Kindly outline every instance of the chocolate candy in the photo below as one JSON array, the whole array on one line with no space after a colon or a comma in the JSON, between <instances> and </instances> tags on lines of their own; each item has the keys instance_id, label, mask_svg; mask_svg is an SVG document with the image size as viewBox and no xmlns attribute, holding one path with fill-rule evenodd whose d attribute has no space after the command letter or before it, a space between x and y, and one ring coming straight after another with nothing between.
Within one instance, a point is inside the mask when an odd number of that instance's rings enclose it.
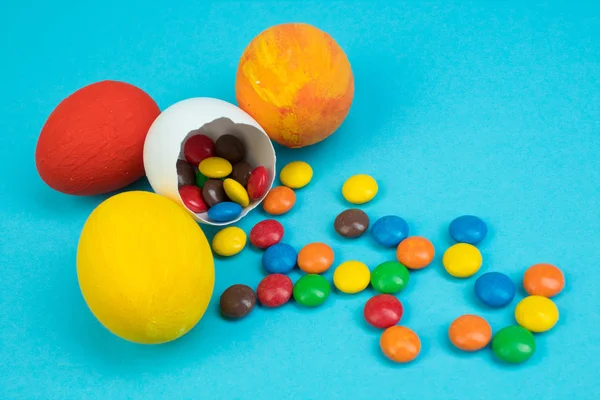
<instances>
[{"instance_id":1,"label":"chocolate candy","mask_svg":"<svg viewBox=\"0 0 600 400\"><path fill-rule=\"evenodd\" d=\"M193 165L184 160L178 159L176 165L177 172L178 178L178 187L180 188L183 186L194 185L196 177L195 171Z\"/></svg>"},{"instance_id":2,"label":"chocolate candy","mask_svg":"<svg viewBox=\"0 0 600 400\"><path fill-rule=\"evenodd\" d=\"M281 241L284 234L284 229L281 223L273 219L269 219L258 222L250 231L250 242L256 247L265 249Z\"/></svg>"},{"instance_id":3,"label":"chocolate candy","mask_svg":"<svg viewBox=\"0 0 600 400\"><path fill-rule=\"evenodd\" d=\"M232 202L223 202L216 204L208 209L208 217L212 220L218 222L227 222L232 220L236 218L241 214L242 210L242 206L236 203Z\"/></svg>"},{"instance_id":4,"label":"chocolate candy","mask_svg":"<svg viewBox=\"0 0 600 400\"><path fill-rule=\"evenodd\" d=\"M198 134L188 138L185 143L183 149L186 160L190 163L194 165L198 165L203 159L208 158L214 156L215 149L215 145L213 141L207 135Z\"/></svg>"},{"instance_id":5,"label":"chocolate candy","mask_svg":"<svg viewBox=\"0 0 600 400\"><path fill-rule=\"evenodd\" d=\"M257 294L258 300L263 306L272 308L279 307L288 302L292 296L293 284L290 278L282 274L269 274L259 284L257 288Z\"/></svg>"},{"instance_id":6,"label":"chocolate candy","mask_svg":"<svg viewBox=\"0 0 600 400\"><path fill-rule=\"evenodd\" d=\"M238 138L230 134L226 134L218 138L215 144L215 152L216 156L223 158L227 160L233 164L243 160L246 154L245 147L242 141Z\"/></svg>"},{"instance_id":7,"label":"chocolate candy","mask_svg":"<svg viewBox=\"0 0 600 400\"><path fill-rule=\"evenodd\" d=\"M180 188L179 191L180 196L185 206L190 210L195 213L201 213L206 212L208 208L203 199L201 191L197 186L193 185L187 185Z\"/></svg>"},{"instance_id":8,"label":"chocolate candy","mask_svg":"<svg viewBox=\"0 0 600 400\"><path fill-rule=\"evenodd\" d=\"M338 215L335 220L334 225L335 230L343 237L352 238L360 236L368 229L370 221L366 213L358 209L347 209Z\"/></svg>"},{"instance_id":9,"label":"chocolate candy","mask_svg":"<svg viewBox=\"0 0 600 400\"><path fill-rule=\"evenodd\" d=\"M251 200L256 200L263 196L267 192L268 188L268 172L266 168L261 165L253 170L248 180L247 190Z\"/></svg>"},{"instance_id":10,"label":"chocolate candy","mask_svg":"<svg viewBox=\"0 0 600 400\"><path fill-rule=\"evenodd\" d=\"M219 203L224 202L229 200L225 192L223 185L223 181L219 179L208 179L204 184L202 191L202 196L209 207L213 207L215 205Z\"/></svg>"},{"instance_id":11,"label":"chocolate candy","mask_svg":"<svg viewBox=\"0 0 600 400\"><path fill-rule=\"evenodd\" d=\"M195 183L198 187L203 188L204 185L209 178L202 174L202 173L198 171L196 174L195 179Z\"/></svg>"},{"instance_id":12,"label":"chocolate candy","mask_svg":"<svg viewBox=\"0 0 600 400\"><path fill-rule=\"evenodd\" d=\"M238 182L245 187L248 185L248 180L253 169L249 163L245 161L241 161L234 164L233 167L232 172L229 177L234 180Z\"/></svg>"},{"instance_id":13,"label":"chocolate candy","mask_svg":"<svg viewBox=\"0 0 600 400\"><path fill-rule=\"evenodd\" d=\"M256 295L252 288L246 285L239 284L235 284L226 289L222 294L220 298L220 306L221 312L226 318L238 319L243 317L249 313L254 307L256 303Z\"/></svg>"}]
</instances>

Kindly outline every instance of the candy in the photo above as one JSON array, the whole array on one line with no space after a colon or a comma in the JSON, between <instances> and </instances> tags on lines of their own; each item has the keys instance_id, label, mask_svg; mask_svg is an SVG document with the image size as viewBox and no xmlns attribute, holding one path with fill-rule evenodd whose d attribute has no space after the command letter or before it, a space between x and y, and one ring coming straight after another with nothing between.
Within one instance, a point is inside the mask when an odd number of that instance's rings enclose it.
<instances>
[{"instance_id":1,"label":"candy","mask_svg":"<svg viewBox=\"0 0 600 400\"><path fill-rule=\"evenodd\" d=\"M308 163L301 161L294 161L284 166L280 172L280 180L282 184L290 188L294 189L298 189L303 187L307 185L311 180L313 175L313 171L311 167Z\"/></svg>"},{"instance_id":2,"label":"candy","mask_svg":"<svg viewBox=\"0 0 600 400\"><path fill-rule=\"evenodd\" d=\"M443 256L442 262L447 272L451 275L458 278L465 278L474 275L480 268L482 264L482 256L478 249L473 245L465 243L458 243L449 247L446 251Z\"/></svg>"},{"instance_id":3,"label":"candy","mask_svg":"<svg viewBox=\"0 0 600 400\"><path fill-rule=\"evenodd\" d=\"M380 346L383 353L386 357L395 362L402 363L406 363L412 361L419 355L421 348L420 340L417 334L409 328L402 326L393 326L386 329L381 336L380 341Z\"/></svg>"},{"instance_id":4,"label":"candy","mask_svg":"<svg viewBox=\"0 0 600 400\"><path fill-rule=\"evenodd\" d=\"M369 285L370 279L370 270L364 263L353 260L344 262L337 267L334 272L333 279L335 287L341 292L349 294L354 294L362 291Z\"/></svg>"},{"instance_id":5,"label":"candy","mask_svg":"<svg viewBox=\"0 0 600 400\"><path fill-rule=\"evenodd\" d=\"M201 161L198 166L199 171L204 175L209 178L213 178L218 179L227 177L232 171L232 166L230 162L223 158L217 157L209 157Z\"/></svg>"},{"instance_id":6,"label":"candy","mask_svg":"<svg viewBox=\"0 0 600 400\"><path fill-rule=\"evenodd\" d=\"M252 288L246 285L239 284L235 284L226 289L222 294L220 298L220 309L223 316L234 319L238 319L243 317L249 313L254 307L256 303L256 295Z\"/></svg>"},{"instance_id":7,"label":"candy","mask_svg":"<svg viewBox=\"0 0 600 400\"><path fill-rule=\"evenodd\" d=\"M360 236L368 229L370 221L366 213L358 209L347 209L339 214L334 221L334 229L342 236L348 238L355 238Z\"/></svg>"},{"instance_id":8,"label":"candy","mask_svg":"<svg viewBox=\"0 0 600 400\"><path fill-rule=\"evenodd\" d=\"M217 204L223 202L228 201L229 199L226 194L223 185L223 181L218 179L208 179L204 184L202 191L202 196L204 200L209 207L212 207Z\"/></svg>"},{"instance_id":9,"label":"candy","mask_svg":"<svg viewBox=\"0 0 600 400\"><path fill-rule=\"evenodd\" d=\"M268 188L268 172L265 167L259 166L252 171L248 179L247 188L248 193L251 200L256 200L260 198L267 192Z\"/></svg>"},{"instance_id":10,"label":"candy","mask_svg":"<svg viewBox=\"0 0 600 400\"><path fill-rule=\"evenodd\" d=\"M449 233L453 240L460 243L466 243L474 245L482 241L485 237L487 233L487 227L484 221L475 216L469 215L464 215L453 220L449 226Z\"/></svg>"},{"instance_id":11,"label":"candy","mask_svg":"<svg viewBox=\"0 0 600 400\"><path fill-rule=\"evenodd\" d=\"M203 201L201 189L194 185L187 185L179 188L179 193L182 200L185 206L190 210L195 213L202 213L208 210L207 204Z\"/></svg>"},{"instance_id":12,"label":"candy","mask_svg":"<svg viewBox=\"0 0 600 400\"><path fill-rule=\"evenodd\" d=\"M385 329L395 325L401 320L403 313L403 307L401 302L394 296L387 294L379 294L369 299L364 306L363 314L366 321L375 328Z\"/></svg>"},{"instance_id":13,"label":"candy","mask_svg":"<svg viewBox=\"0 0 600 400\"><path fill-rule=\"evenodd\" d=\"M247 207L250 202L248 194L243 186L238 182L232 179L228 178L223 181L223 188L228 198L237 203L243 207Z\"/></svg>"},{"instance_id":14,"label":"candy","mask_svg":"<svg viewBox=\"0 0 600 400\"><path fill-rule=\"evenodd\" d=\"M239 204L231 202L223 202L215 205L208 209L208 217L212 220L218 222L227 222L232 220L238 217L242 213L242 208Z\"/></svg>"},{"instance_id":15,"label":"candy","mask_svg":"<svg viewBox=\"0 0 600 400\"><path fill-rule=\"evenodd\" d=\"M262 257L262 264L265 270L269 273L280 273L284 274L290 272L295 267L297 259L297 253L291 245L283 243L277 243L267 248Z\"/></svg>"},{"instance_id":16,"label":"candy","mask_svg":"<svg viewBox=\"0 0 600 400\"><path fill-rule=\"evenodd\" d=\"M299 279L294 286L293 291L294 299L300 304L309 307L314 307L322 305L329 296L331 289L329 282L320 275L314 274L308 274Z\"/></svg>"},{"instance_id":17,"label":"candy","mask_svg":"<svg viewBox=\"0 0 600 400\"><path fill-rule=\"evenodd\" d=\"M376 242L381 245L387 247L397 247L401 241L408 237L409 229L408 225L405 220L397 216L389 215L380 218L373 224L371 232Z\"/></svg>"},{"instance_id":18,"label":"candy","mask_svg":"<svg viewBox=\"0 0 600 400\"><path fill-rule=\"evenodd\" d=\"M515 308L515 318L518 324L530 331L538 333L550 330L558 322L559 316L559 310L552 300L545 297L533 295L535 296L529 296L520 301Z\"/></svg>"},{"instance_id":19,"label":"candy","mask_svg":"<svg viewBox=\"0 0 600 400\"><path fill-rule=\"evenodd\" d=\"M410 277L408 269L398 261L388 261L382 263L375 268L371 274L371 284L376 291L387 294L398 293L406 287Z\"/></svg>"},{"instance_id":20,"label":"candy","mask_svg":"<svg viewBox=\"0 0 600 400\"><path fill-rule=\"evenodd\" d=\"M195 181L195 171L193 165L184 160L177 160L176 167L178 178L178 187L180 188L184 186L194 185Z\"/></svg>"},{"instance_id":21,"label":"candy","mask_svg":"<svg viewBox=\"0 0 600 400\"><path fill-rule=\"evenodd\" d=\"M483 318L479 316L466 314L468 315L463 315L454 320L450 326L448 332L449 339L454 346L461 350L471 352L480 350L487 346L492 337L492 331L488 322Z\"/></svg>"},{"instance_id":22,"label":"candy","mask_svg":"<svg viewBox=\"0 0 600 400\"><path fill-rule=\"evenodd\" d=\"M246 233L238 227L227 227L216 233L212 241L212 250L218 255L226 257L236 255L245 247L247 240Z\"/></svg>"},{"instance_id":23,"label":"candy","mask_svg":"<svg viewBox=\"0 0 600 400\"><path fill-rule=\"evenodd\" d=\"M257 288L257 294L258 300L263 306L272 308L279 307L288 302L292 296L293 284L290 278L282 274L270 274L263 279L259 284Z\"/></svg>"},{"instance_id":24,"label":"candy","mask_svg":"<svg viewBox=\"0 0 600 400\"><path fill-rule=\"evenodd\" d=\"M185 159L190 163L194 165L198 165L201 161L207 158L213 157L215 148L214 142L206 135L199 134L189 137L185 142L183 151Z\"/></svg>"},{"instance_id":25,"label":"candy","mask_svg":"<svg viewBox=\"0 0 600 400\"><path fill-rule=\"evenodd\" d=\"M274 215L279 215L283 214L287 212L294 206L296 199L295 192L291 189L285 186L279 186L270 190L269 192L263 201L262 205L264 210L268 213Z\"/></svg>"},{"instance_id":26,"label":"candy","mask_svg":"<svg viewBox=\"0 0 600 400\"><path fill-rule=\"evenodd\" d=\"M514 298L516 291L515 283L506 275L498 272L490 272L482 275L475 281L474 289L476 296L485 304L492 307L502 307L508 305Z\"/></svg>"},{"instance_id":27,"label":"candy","mask_svg":"<svg viewBox=\"0 0 600 400\"><path fill-rule=\"evenodd\" d=\"M426 238L418 236L412 236L405 239L398 245L396 253L398 261L408 268L413 269L421 269L427 266L432 262L435 253L433 244Z\"/></svg>"},{"instance_id":28,"label":"candy","mask_svg":"<svg viewBox=\"0 0 600 400\"><path fill-rule=\"evenodd\" d=\"M256 247L265 249L281 241L284 234L284 229L281 223L273 219L269 219L258 222L250 231L250 242Z\"/></svg>"},{"instance_id":29,"label":"candy","mask_svg":"<svg viewBox=\"0 0 600 400\"><path fill-rule=\"evenodd\" d=\"M561 270L557 267L553 265L545 263L539 263L528 268L524 275L523 286L527 293L531 295L537 295L547 297L549 298L557 295L563 290L565 283L565 278Z\"/></svg>"},{"instance_id":30,"label":"candy","mask_svg":"<svg viewBox=\"0 0 600 400\"><path fill-rule=\"evenodd\" d=\"M311 274L319 274L328 270L334 262L334 253L331 247L324 243L318 242L308 244L302 248L298 254L298 258L297 262L300 269L305 272Z\"/></svg>"},{"instance_id":31,"label":"candy","mask_svg":"<svg viewBox=\"0 0 600 400\"><path fill-rule=\"evenodd\" d=\"M372 200L376 195L378 191L378 185L374 178L369 175L363 174L357 174L347 179L342 188L343 197L349 202L355 204L363 204Z\"/></svg>"},{"instance_id":32,"label":"candy","mask_svg":"<svg viewBox=\"0 0 600 400\"><path fill-rule=\"evenodd\" d=\"M252 171L252 167L247 161L241 161L234 164L232 169L232 173L230 174L230 178L240 183L242 186L247 187L249 178Z\"/></svg>"},{"instance_id":33,"label":"candy","mask_svg":"<svg viewBox=\"0 0 600 400\"><path fill-rule=\"evenodd\" d=\"M204 176L201 172L198 171L195 176L195 183L198 187L203 188L205 184L208 180L208 177Z\"/></svg>"},{"instance_id":34,"label":"candy","mask_svg":"<svg viewBox=\"0 0 600 400\"><path fill-rule=\"evenodd\" d=\"M492 340L492 349L495 355L500 359L506 362L514 364L521 363L529 359L534 353L536 349L535 340L533 334L529 331L519 326L509 326L502 329L496 333Z\"/></svg>"},{"instance_id":35,"label":"candy","mask_svg":"<svg viewBox=\"0 0 600 400\"><path fill-rule=\"evenodd\" d=\"M238 138L230 134L226 134L221 136L216 140L214 152L217 157L220 157L228 161L233 164L238 162L244 159L246 152L245 147L242 141Z\"/></svg>"}]
</instances>

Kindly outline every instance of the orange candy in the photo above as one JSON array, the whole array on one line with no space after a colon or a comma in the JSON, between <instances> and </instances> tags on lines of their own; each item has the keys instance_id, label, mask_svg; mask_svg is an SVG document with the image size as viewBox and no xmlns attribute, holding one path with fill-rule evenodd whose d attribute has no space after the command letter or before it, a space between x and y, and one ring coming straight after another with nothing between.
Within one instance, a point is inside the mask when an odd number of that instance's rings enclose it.
<instances>
[{"instance_id":1,"label":"orange candy","mask_svg":"<svg viewBox=\"0 0 600 400\"><path fill-rule=\"evenodd\" d=\"M558 294L563 290L565 283L565 279L561 270L557 267L551 264L544 263L540 263L532 266L524 273L523 285L528 294L541 296L549 298Z\"/></svg>"},{"instance_id":2,"label":"orange candy","mask_svg":"<svg viewBox=\"0 0 600 400\"><path fill-rule=\"evenodd\" d=\"M380 346L385 356L394 362L405 363L412 361L419 355L421 348L420 340L417 334L409 328L401 326L393 326L386 329L383 333L380 339Z\"/></svg>"},{"instance_id":3,"label":"orange candy","mask_svg":"<svg viewBox=\"0 0 600 400\"><path fill-rule=\"evenodd\" d=\"M293 190L288 187L284 186L278 186L271 189L263 201L262 205L264 210L268 213L272 215L280 215L285 213L289 211L294 205L296 200L296 196Z\"/></svg>"},{"instance_id":4,"label":"orange candy","mask_svg":"<svg viewBox=\"0 0 600 400\"><path fill-rule=\"evenodd\" d=\"M490 325L484 318L474 315L467 314L459 317L451 323L448 333L450 340L455 347L464 351L476 351L485 347L490 341L492 337L492 331Z\"/></svg>"},{"instance_id":5,"label":"orange candy","mask_svg":"<svg viewBox=\"0 0 600 400\"><path fill-rule=\"evenodd\" d=\"M435 252L433 244L426 238L418 236L412 236L405 239L398 245L396 254L399 262L411 269L422 269L431 263L434 257Z\"/></svg>"},{"instance_id":6,"label":"orange candy","mask_svg":"<svg viewBox=\"0 0 600 400\"><path fill-rule=\"evenodd\" d=\"M329 269L333 263L334 259L334 253L330 246L324 243L316 242L315 243L311 243L303 247L298 254L297 263L299 268L306 273L315 274L323 273Z\"/></svg>"}]
</instances>

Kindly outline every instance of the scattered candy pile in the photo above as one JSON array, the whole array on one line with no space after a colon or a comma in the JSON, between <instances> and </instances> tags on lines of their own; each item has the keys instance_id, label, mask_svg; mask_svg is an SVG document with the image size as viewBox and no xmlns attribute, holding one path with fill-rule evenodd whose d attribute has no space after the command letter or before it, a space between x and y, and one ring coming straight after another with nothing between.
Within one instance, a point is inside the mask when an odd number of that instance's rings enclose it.
<instances>
[{"instance_id":1,"label":"scattered candy pile","mask_svg":"<svg viewBox=\"0 0 600 400\"><path fill-rule=\"evenodd\" d=\"M396 259L383 262L371 271L368 266L357 260L349 260L337 265L333 275L333 283L340 292L350 294L359 293L370 285L377 294L369 299L364 306L363 315L369 325L384 330L380 338L380 346L384 355L392 361L404 363L414 360L420 353L421 346L419 336L410 328L399 325L405 307L396 296L406 287L410 279L410 270L422 269L431 264L436 250L429 239L419 236L409 236L409 226L400 216L388 215L378 219L371 227L371 233L377 243L388 248L396 248ZM257 301L265 307L280 307L293 297L297 303L307 307L316 307L324 303L331 294L331 284L322 274L334 264L334 252L328 244L316 242L308 244L297 252L291 245L283 242L284 226L273 218L257 222L250 232L250 241L256 248L265 249L262 258L262 266L268 274L258 285L256 293L249 286L236 284L230 287L222 294L220 303L222 314L229 318L242 318L253 309ZM535 264L524 273L523 286L529 295L517 304L514 313L517 324L503 328L493 335L489 323L480 316L468 314L460 316L450 324L448 332L449 340L456 348L468 352L481 350L491 342L492 351L499 359L509 363L520 363L529 359L535 351L535 338L533 334L547 331L557 323L559 316L558 308L550 298L561 292L565 283L563 272L551 264ZM442 263L447 273L456 278L467 278L477 274L482 264L482 256L476 246L487 236L487 225L477 216L466 215L454 219L449 226L450 237L456 242L443 253ZM268 214L279 215L289 211L295 204L296 197L293 190L306 186L312 178L313 172L310 166L303 162L293 162L283 168L279 176L283 186L273 188L264 200L263 207ZM489 272L480 276L474 283L475 296L484 304L493 308L505 307L513 301L517 287L508 276L499 272ZM335 231L344 238L356 238L364 234L370 226L369 216L361 209L351 208L340 213L334 220ZM378 191L377 181L367 175L355 175L347 180L342 187L342 195L351 204L363 204L373 199ZM222 256L228 256L239 253L246 244L246 234L238 227L227 227L215 235L212 244L214 252ZM286 274L297 267L305 273L294 285Z\"/></svg>"}]
</instances>

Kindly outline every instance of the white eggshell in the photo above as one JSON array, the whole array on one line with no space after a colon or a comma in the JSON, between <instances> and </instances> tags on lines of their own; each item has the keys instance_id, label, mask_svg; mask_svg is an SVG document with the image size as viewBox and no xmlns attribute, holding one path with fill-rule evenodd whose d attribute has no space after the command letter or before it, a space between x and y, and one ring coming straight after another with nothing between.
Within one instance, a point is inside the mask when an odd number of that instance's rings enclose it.
<instances>
[{"instance_id":1,"label":"white eggshell","mask_svg":"<svg viewBox=\"0 0 600 400\"><path fill-rule=\"evenodd\" d=\"M231 134L241 139L246 145L246 159L253 167L264 166L269 173L268 188L272 187L275 176L276 155L273 146L268 136L260 125L245 112L233 104L214 98L190 98L174 104L162 112L151 126L145 140L143 157L145 172L150 184L155 192L177 202L186 208L179 194L176 164L178 159L183 159L182 143L198 129L215 141L220 135ZM245 207L238 218L227 222L215 222L210 220L206 213L197 214L188 209L191 215L200 223L218 226L233 224L241 219L263 201L267 194Z\"/></svg>"}]
</instances>

